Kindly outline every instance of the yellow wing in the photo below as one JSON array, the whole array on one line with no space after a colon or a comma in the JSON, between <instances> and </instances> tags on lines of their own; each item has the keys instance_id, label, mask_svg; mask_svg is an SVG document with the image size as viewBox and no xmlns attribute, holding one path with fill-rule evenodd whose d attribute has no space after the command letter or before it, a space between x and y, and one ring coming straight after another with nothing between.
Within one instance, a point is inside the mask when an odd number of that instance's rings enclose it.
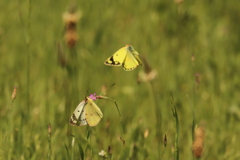
<instances>
[{"instance_id":1,"label":"yellow wing","mask_svg":"<svg viewBox=\"0 0 240 160\"><path fill-rule=\"evenodd\" d=\"M76 108L73 113L71 117L70 118L69 122L71 125L78 126L86 125L87 123L85 117L85 111L84 111L86 103L85 101L82 101Z\"/></svg>"},{"instance_id":2,"label":"yellow wing","mask_svg":"<svg viewBox=\"0 0 240 160\"><path fill-rule=\"evenodd\" d=\"M106 65L117 66L121 66L123 63L126 57L127 53L127 48L126 46L122 48L117 51L103 63Z\"/></svg>"},{"instance_id":3,"label":"yellow wing","mask_svg":"<svg viewBox=\"0 0 240 160\"><path fill-rule=\"evenodd\" d=\"M124 70L129 71L133 70L134 69L139 65L142 65L142 63L139 57L139 55L137 51L135 50L134 49L132 46L128 45L126 46L127 48L127 54L125 59L122 65L124 69Z\"/></svg>"},{"instance_id":4,"label":"yellow wing","mask_svg":"<svg viewBox=\"0 0 240 160\"><path fill-rule=\"evenodd\" d=\"M96 126L100 121L102 117L103 119L103 115L99 107L94 103L92 99L88 98L86 99L87 103L85 109L85 117L87 122L89 126Z\"/></svg>"}]
</instances>

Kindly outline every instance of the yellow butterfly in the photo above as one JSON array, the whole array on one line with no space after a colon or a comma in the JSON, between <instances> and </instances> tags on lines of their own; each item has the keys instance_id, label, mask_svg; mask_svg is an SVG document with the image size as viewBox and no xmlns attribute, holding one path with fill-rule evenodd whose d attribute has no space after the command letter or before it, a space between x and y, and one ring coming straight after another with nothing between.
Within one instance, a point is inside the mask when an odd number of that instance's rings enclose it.
<instances>
[{"instance_id":1,"label":"yellow butterfly","mask_svg":"<svg viewBox=\"0 0 240 160\"><path fill-rule=\"evenodd\" d=\"M123 66L123 69L127 71L130 71L134 69L139 65L142 65L142 63L139 57L139 55L137 51L130 45L126 45L126 46L120 49L116 52L104 62L105 65L116 66Z\"/></svg>"},{"instance_id":2,"label":"yellow butterfly","mask_svg":"<svg viewBox=\"0 0 240 160\"><path fill-rule=\"evenodd\" d=\"M73 113L69 121L69 122L71 125L80 126L88 124L90 126L96 126L100 121L102 117L103 119L103 114L100 109L93 101L93 99L86 97L85 101L82 101L77 107Z\"/></svg>"}]
</instances>

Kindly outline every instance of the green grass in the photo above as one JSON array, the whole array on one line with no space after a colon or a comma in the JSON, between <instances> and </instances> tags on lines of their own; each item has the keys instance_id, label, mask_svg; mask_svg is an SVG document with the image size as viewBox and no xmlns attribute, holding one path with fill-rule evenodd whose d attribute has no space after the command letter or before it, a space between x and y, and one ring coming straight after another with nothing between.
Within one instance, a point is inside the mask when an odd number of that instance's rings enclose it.
<instances>
[{"instance_id":1,"label":"green grass","mask_svg":"<svg viewBox=\"0 0 240 160\"><path fill-rule=\"evenodd\" d=\"M230 0L225 2L204 0L198 1L185 1L179 5L171 1L130 1L126 0L120 1L105 0L100 2L89 0L72 3L67 1L31 1L30 6L28 1L1 1L0 18L0 123L1 127L0 136L0 159L78 159L82 157L86 159L104 159L97 154L102 150L106 152L108 159L162 159L175 159L176 126L172 111L171 93L174 98L174 104L178 117L178 145L179 159L193 159L192 152L193 122L205 127L204 151L201 159L221 159L234 160L240 158L239 150L240 146L238 142L240 130L238 126L240 118L240 64L240 39L239 34L240 2ZM138 51L141 56L145 56L153 69L157 70L159 76L151 82L137 84L138 73L143 70L142 65L130 72L126 72L120 67L111 67L103 64L106 59L126 44L130 44ZM122 124L114 102L100 99L97 103L105 116L96 127L83 126L79 127L70 126L68 121L76 106L90 93L100 94L103 85L108 86L117 83L108 89L106 96L116 100L121 114ZM74 50L69 50L64 40L64 24L61 16L73 3L83 14L77 25L79 39ZM58 43L67 62L75 71L70 73L68 67L61 67L58 62ZM15 85L18 89L16 100L12 103L11 95ZM195 74L199 74L200 83L196 85ZM165 133L167 138L167 147L163 146ZM47 130L51 123L51 135ZM195 58L194 65L191 59L193 54ZM71 58L70 54L76 53L75 57ZM120 136L126 141L124 146ZM148 136L144 135L148 129Z\"/></svg>"}]
</instances>

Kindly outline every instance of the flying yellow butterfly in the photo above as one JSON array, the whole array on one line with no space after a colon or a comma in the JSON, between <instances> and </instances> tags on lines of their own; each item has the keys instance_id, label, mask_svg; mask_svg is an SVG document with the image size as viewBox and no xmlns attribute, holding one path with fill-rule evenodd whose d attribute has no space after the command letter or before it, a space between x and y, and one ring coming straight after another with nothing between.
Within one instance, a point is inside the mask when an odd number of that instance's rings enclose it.
<instances>
[{"instance_id":1,"label":"flying yellow butterfly","mask_svg":"<svg viewBox=\"0 0 240 160\"><path fill-rule=\"evenodd\" d=\"M100 121L102 117L103 119L103 114L100 109L93 101L94 100L89 97L86 97L85 101L82 101L77 107L73 113L69 121L70 124L76 126L80 126L88 124L90 126L96 126Z\"/></svg>"},{"instance_id":2,"label":"flying yellow butterfly","mask_svg":"<svg viewBox=\"0 0 240 160\"><path fill-rule=\"evenodd\" d=\"M123 66L123 69L127 71L130 71L135 69L138 65L142 65L142 63L139 57L139 55L137 51L130 45L126 45L126 46L120 49L116 52L104 62L105 65L116 66Z\"/></svg>"}]
</instances>

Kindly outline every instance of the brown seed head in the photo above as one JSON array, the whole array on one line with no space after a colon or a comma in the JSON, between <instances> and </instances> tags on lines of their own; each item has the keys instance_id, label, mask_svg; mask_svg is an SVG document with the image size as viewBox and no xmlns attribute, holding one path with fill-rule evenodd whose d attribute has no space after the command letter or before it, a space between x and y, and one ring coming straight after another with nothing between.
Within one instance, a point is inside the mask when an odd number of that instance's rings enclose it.
<instances>
[{"instance_id":1,"label":"brown seed head","mask_svg":"<svg viewBox=\"0 0 240 160\"><path fill-rule=\"evenodd\" d=\"M51 124L49 122L48 129L48 133L50 136L52 131L51 128Z\"/></svg>"},{"instance_id":2,"label":"brown seed head","mask_svg":"<svg viewBox=\"0 0 240 160\"><path fill-rule=\"evenodd\" d=\"M197 127L195 130L195 138L204 138L204 128L202 127Z\"/></svg>"},{"instance_id":3,"label":"brown seed head","mask_svg":"<svg viewBox=\"0 0 240 160\"><path fill-rule=\"evenodd\" d=\"M17 92L17 87L14 87L14 90L13 90L11 98L12 98L12 102L15 100Z\"/></svg>"},{"instance_id":4,"label":"brown seed head","mask_svg":"<svg viewBox=\"0 0 240 160\"><path fill-rule=\"evenodd\" d=\"M175 0L173 1L177 4L180 4L184 2L184 0Z\"/></svg>"},{"instance_id":5,"label":"brown seed head","mask_svg":"<svg viewBox=\"0 0 240 160\"><path fill-rule=\"evenodd\" d=\"M191 57L192 62L196 61L195 60L195 57L193 53Z\"/></svg>"},{"instance_id":6,"label":"brown seed head","mask_svg":"<svg viewBox=\"0 0 240 160\"><path fill-rule=\"evenodd\" d=\"M139 72L138 78L138 82L142 81L145 82L151 81L156 78L157 74L157 71L152 69L147 60L143 55L142 59L144 66L144 72Z\"/></svg>"},{"instance_id":7,"label":"brown seed head","mask_svg":"<svg viewBox=\"0 0 240 160\"><path fill-rule=\"evenodd\" d=\"M79 20L81 16L81 13L79 12L72 11L68 12L65 12L63 15L63 19L65 26L66 31L65 32L65 40L69 48L70 48L74 47L78 39L77 30L77 23Z\"/></svg>"},{"instance_id":8,"label":"brown seed head","mask_svg":"<svg viewBox=\"0 0 240 160\"><path fill-rule=\"evenodd\" d=\"M200 74L199 73L195 73L195 81L197 85L200 83Z\"/></svg>"},{"instance_id":9,"label":"brown seed head","mask_svg":"<svg viewBox=\"0 0 240 160\"><path fill-rule=\"evenodd\" d=\"M195 137L192 147L193 154L196 158L200 158L202 156L204 145L204 128L202 127L197 127L195 130Z\"/></svg>"},{"instance_id":10,"label":"brown seed head","mask_svg":"<svg viewBox=\"0 0 240 160\"><path fill-rule=\"evenodd\" d=\"M69 48L70 48L74 47L78 39L78 36L76 32L74 31L69 31L65 33L65 40Z\"/></svg>"},{"instance_id":11,"label":"brown seed head","mask_svg":"<svg viewBox=\"0 0 240 160\"><path fill-rule=\"evenodd\" d=\"M108 152L110 156L112 153L111 147L109 145L108 148Z\"/></svg>"},{"instance_id":12,"label":"brown seed head","mask_svg":"<svg viewBox=\"0 0 240 160\"><path fill-rule=\"evenodd\" d=\"M167 142L167 137L165 133L164 140L164 145L166 148Z\"/></svg>"},{"instance_id":13,"label":"brown seed head","mask_svg":"<svg viewBox=\"0 0 240 160\"><path fill-rule=\"evenodd\" d=\"M152 70L152 69L150 65L145 57L146 56L142 56L142 61L144 65L144 70L146 74L150 73Z\"/></svg>"},{"instance_id":14,"label":"brown seed head","mask_svg":"<svg viewBox=\"0 0 240 160\"><path fill-rule=\"evenodd\" d=\"M64 12L63 16L63 20L67 31L72 30L76 30L76 25L79 20L80 19L82 15L81 12L77 12L71 11L73 12Z\"/></svg>"},{"instance_id":15,"label":"brown seed head","mask_svg":"<svg viewBox=\"0 0 240 160\"><path fill-rule=\"evenodd\" d=\"M144 138L147 138L149 134L149 130L147 128L144 133Z\"/></svg>"},{"instance_id":16,"label":"brown seed head","mask_svg":"<svg viewBox=\"0 0 240 160\"><path fill-rule=\"evenodd\" d=\"M109 129L110 123L109 118L106 123L105 128L107 131Z\"/></svg>"}]
</instances>

